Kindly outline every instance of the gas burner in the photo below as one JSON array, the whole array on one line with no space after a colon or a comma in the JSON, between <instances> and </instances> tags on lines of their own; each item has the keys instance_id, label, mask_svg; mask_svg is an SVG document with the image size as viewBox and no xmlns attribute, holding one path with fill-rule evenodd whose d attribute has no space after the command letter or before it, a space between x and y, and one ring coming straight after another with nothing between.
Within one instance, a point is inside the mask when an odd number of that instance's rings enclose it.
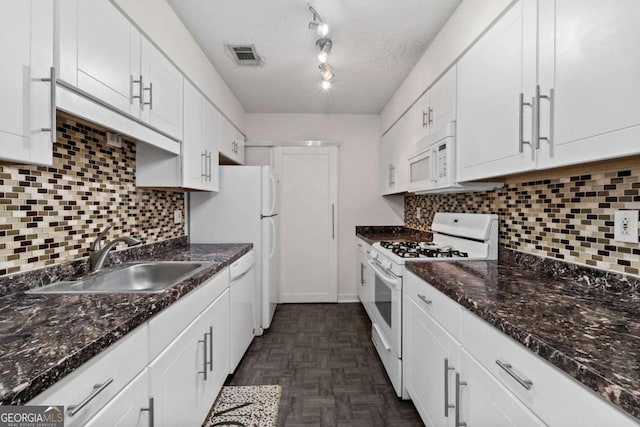
<instances>
[{"instance_id":1,"label":"gas burner","mask_svg":"<svg viewBox=\"0 0 640 427\"><path fill-rule=\"evenodd\" d=\"M394 254L402 258L443 258L468 257L468 253L457 250L451 246L433 243L434 242L417 242L403 241L397 242L381 241L380 246L391 251Z\"/></svg>"}]
</instances>

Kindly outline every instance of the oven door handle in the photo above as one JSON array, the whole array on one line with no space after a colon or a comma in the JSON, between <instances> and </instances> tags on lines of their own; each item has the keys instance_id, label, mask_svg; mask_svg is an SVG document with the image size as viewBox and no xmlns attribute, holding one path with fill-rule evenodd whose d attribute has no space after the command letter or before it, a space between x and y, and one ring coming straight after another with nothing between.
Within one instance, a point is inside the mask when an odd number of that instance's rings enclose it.
<instances>
[{"instance_id":1,"label":"oven door handle","mask_svg":"<svg viewBox=\"0 0 640 427\"><path fill-rule=\"evenodd\" d=\"M377 335L386 351L390 351L391 350L391 346L387 340L384 335L380 330L377 324L373 322L373 328L376 334Z\"/></svg>"},{"instance_id":2,"label":"oven door handle","mask_svg":"<svg viewBox=\"0 0 640 427\"><path fill-rule=\"evenodd\" d=\"M376 274L384 283L390 287L395 290L401 290L401 279L394 275L391 277L392 273L386 273L379 268L377 264L370 260L367 262Z\"/></svg>"}]
</instances>

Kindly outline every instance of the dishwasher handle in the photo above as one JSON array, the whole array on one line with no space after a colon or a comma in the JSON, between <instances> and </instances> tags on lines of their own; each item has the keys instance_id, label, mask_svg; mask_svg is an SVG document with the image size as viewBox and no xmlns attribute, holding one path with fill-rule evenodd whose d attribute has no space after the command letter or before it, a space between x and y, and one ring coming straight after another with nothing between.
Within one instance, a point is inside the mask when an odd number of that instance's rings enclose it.
<instances>
[{"instance_id":1,"label":"dishwasher handle","mask_svg":"<svg viewBox=\"0 0 640 427\"><path fill-rule=\"evenodd\" d=\"M243 276L254 266L255 262L255 258L254 251L252 250L246 254L239 259L232 263L230 270L230 281L232 282L237 280Z\"/></svg>"}]
</instances>

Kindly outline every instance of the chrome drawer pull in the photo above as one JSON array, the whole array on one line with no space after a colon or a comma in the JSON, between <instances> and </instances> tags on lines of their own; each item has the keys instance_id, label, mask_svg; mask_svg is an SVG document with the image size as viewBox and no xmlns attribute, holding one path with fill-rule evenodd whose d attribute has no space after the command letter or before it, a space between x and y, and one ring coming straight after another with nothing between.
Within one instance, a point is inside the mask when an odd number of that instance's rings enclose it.
<instances>
[{"instance_id":1,"label":"chrome drawer pull","mask_svg":"<svg viewBox=\"0 0 640 427\"><path fill-rule=\"evenodd\" d=\"M78 404L76 405L70 405L68 408L68 412L69 416L73 416L77 413L82 409L99 394L114 381L110 378L102 384L96 384L93 386L93 390L91 394Z\"/></svg>"},{"instance_id":2,"label":"chrome drawer pull","mask_svg":"<svg viewBox=\"0 0 640 427\"><path fill-rule=\"evenodd\" d=\"M425 304L430 305L432 304L432 300L430 300L426 299L425 295L417 294L418 298L422 300Z\"/></svg>"},{"instance_id":3,"label":"chrome drawer pull","mask_svg":"<svg viewBox=\"0 0 640 427\"><path fill-rule=\"evenodd\" d=\"M530 379L524 379L519 376L514 372L511 364L503 362L496 358L496 364L502 368L505 371L514 379L527 390L531 390L533 383Z\"/></svg>"},{"instance_id":4,"label":"chrome drawer pull","mask_svg":"<svg viewBox=\"0 0 640 427\"><path fill-rule=\"evenodd\" d=\"M460 421L460 387L468 385L466 382L460 381L460 374L456 372L456 383L455 416L455 427L466 427L468 423Z\"/></svg>"},{"instance_id":5,"label":"chrome drawer pull","mask_svg":"<svg viewBox=\"0 0 640 427\"><path fill-rule=\"evenodd\" d=\"M456 407L453 405L449 404L448 398L449 392L449 386L448 382L449 376L449 372L450 370L454 371L456 368L449 366L449 362L446 357L444 360L444 409L445 417L449 417L448 416L449 409Z\"/></svg>"}]
</instances>

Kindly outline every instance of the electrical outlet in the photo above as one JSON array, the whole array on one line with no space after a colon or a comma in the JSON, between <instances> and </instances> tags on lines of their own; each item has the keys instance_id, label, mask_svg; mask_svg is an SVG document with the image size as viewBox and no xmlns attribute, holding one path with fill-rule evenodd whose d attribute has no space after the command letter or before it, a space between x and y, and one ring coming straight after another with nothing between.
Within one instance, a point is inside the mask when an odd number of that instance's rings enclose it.
<instances>
[{"instance_id":1,"label":"electrical outlet","mask_svg":"<svg viewBox=\"0 0 640 427\"><path fill-rule=\"evenodd\" d=\"M416 213L415 218L417 219L421 219L421 208L419 207L416 208Z\"/></svg>"},{"instance_id":2,"label":"electrical outlet","mask_svg":"<svg viewBox=\"0 0 640 427\"><path fill-rule=\"evenodd\" d=\"M182 211L180 210L175 210L174 213L174 224L180 224L182 221Z\"/></svg>"},{"instance_id":3,"label":"electrical outlet","mask_svg":"<svg viewBox=\"0 0 640 427\"><path fill-rule=\"evenodd\" d=\"M639 216L637 210L617 210L614 214L614 241L637 243L639 242L638 229L638 222Z\"/></svg>"}]
</instances>

